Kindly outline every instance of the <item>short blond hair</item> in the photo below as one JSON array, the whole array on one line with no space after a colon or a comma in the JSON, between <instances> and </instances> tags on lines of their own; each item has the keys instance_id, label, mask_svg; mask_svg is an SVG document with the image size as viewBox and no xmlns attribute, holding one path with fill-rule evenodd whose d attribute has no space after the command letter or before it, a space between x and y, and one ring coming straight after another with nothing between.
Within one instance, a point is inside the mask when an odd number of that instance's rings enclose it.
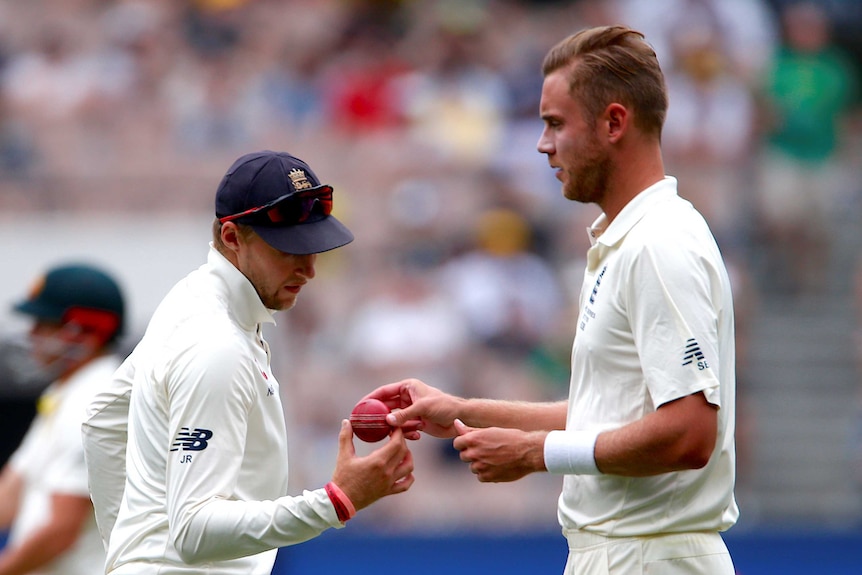
<instances>
[{"instance_id":1,"label":"short blond hair","mask_svg":"<svg viewBox=\"0 0 862 575\"><path fill-rule=\"evenodd\" d=\"M568 67L570 95L582 104L588 116L586 120L594 122L609 104L617 102L633 110L635 124L642 132L660 138L668 106L668 96L664 77L654 50L646 41L643 34L624 26L603 26L583 30L568 37L549 50L543 61L542 70L544 76Z\"/></svg>"}]
</instances>

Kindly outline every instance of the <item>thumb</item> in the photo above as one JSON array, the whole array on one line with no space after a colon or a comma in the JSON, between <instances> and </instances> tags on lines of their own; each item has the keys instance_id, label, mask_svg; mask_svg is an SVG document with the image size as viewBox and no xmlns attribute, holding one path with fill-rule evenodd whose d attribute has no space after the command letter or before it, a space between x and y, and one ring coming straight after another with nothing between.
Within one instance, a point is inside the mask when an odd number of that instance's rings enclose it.
<instances>
[{"instance_id":1,"label":"thumb","mask_svg":"<svg viewBox=\"0 0 862 575\"><path fill-rule=\"evenodd\" d=\"M353 431L349 420L343 419L341 423L341 427L338 438L339 448L339 452L350 456L354 456L356 452L353 442Z\"/></svg>"},{"instance_id":2,"label":"thumb","mask_svg":"<svg viewBox=\"0 0 862 575\"><path fill-rule=\"evenodd\" d=\"M416 411L412 405L404 408L395 410L386 415L386 420L389 425L393 427L400 427L413 419L418 419L418 416L414 416L412 412Z\"/></svg>"},{"instance_id":3,"label":"thumb","mask_svg":"<svg viewBox=\"0 0 862 575\"><path fill-rule=\"evenodd\" d=\"M470 427L465 424L459 419L455 419L453 423L456 431L459 436L467 433L474 430L474 428Z\"/></svg>"}]
</instances>

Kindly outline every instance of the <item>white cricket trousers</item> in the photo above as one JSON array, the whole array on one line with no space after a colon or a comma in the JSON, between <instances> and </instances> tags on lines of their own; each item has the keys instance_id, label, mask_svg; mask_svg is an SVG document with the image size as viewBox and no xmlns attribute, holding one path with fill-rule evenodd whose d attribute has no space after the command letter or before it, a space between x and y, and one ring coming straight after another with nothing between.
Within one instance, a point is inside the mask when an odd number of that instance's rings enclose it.
<instances>
[{"instance_id":1,"label":"white cricket trousers","mask_svg":"<svg viewBox=\"0 0 862 575\"><path fill-rule=\"evenodd\" d=\"M657 535L645 537L607 537L579 531L565 530L564 534L568 540L569 552L564 575L734 575L735 571L729 552L721 536L715 532L703 532Z\"/></svg>"}]
</instances>

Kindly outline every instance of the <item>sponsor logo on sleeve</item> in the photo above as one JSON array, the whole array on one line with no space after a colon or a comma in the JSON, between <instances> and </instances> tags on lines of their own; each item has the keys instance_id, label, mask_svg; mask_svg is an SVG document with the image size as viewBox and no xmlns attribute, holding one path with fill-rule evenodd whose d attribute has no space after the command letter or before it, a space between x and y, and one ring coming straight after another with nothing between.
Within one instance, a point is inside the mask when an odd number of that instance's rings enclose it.
<instances>
[{"instance_id":1,"label":"sponsor logo on sleeve","mask_svg":"<svg viewBox=\"0 0 862 575\"><path fill-rule=\"evenodd\" d=\"M689 338L686 342L686 346L685 346L682 365L687 366L695 363L698 370L704 370L710 368L699 345L695 338Z\"/></svg>"}]
</instances>

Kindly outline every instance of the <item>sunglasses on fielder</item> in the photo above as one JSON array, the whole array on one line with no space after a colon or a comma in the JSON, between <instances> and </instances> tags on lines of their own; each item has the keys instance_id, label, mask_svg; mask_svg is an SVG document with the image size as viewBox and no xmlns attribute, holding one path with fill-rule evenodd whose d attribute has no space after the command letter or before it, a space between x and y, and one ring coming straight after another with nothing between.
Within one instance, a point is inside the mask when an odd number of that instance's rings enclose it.
<instances>
[{"instance_id":1,"label":"sunglasses on fielder","mask_svg":"<svg viewBox=\"0 0 862 575\"><path fill-rule=\"evenodd\" d=\"M248 209L238 213L218 218L221 223L245 219L250 223L285 225L292 225L304 223L313 215L326 216L331 215L333 204L333 195L332 188L327 185L316 189L297 192L284 195L264 205Z\"/></svg>"}]
</instances>

